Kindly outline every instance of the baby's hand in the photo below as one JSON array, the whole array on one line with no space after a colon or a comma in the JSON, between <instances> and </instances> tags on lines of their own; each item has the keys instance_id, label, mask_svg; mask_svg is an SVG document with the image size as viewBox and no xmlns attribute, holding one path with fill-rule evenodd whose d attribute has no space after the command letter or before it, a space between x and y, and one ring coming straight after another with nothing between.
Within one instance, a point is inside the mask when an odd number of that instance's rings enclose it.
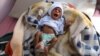
<instances>
[{"instance_id":1,"label":"baby's hand","mask_svg":"<svg viewBox=\"0 0 100 56\"><path fill-rule=\"evenodd\" d=\"M44 52L44 50L45 46L41 43L43 42L38 43L35 47L36 51L43 52Z\"/></svg>"},{"instance_id":2,"label":"baby's hand","mask_svg":"<svg viewBox=\"0 0 100 56\"><path fill-rule=\"evenodd\" d=\"M44 49L44 44L41 42L39 43L34 47L37 49Z\"/></svg>"}]
</instances>

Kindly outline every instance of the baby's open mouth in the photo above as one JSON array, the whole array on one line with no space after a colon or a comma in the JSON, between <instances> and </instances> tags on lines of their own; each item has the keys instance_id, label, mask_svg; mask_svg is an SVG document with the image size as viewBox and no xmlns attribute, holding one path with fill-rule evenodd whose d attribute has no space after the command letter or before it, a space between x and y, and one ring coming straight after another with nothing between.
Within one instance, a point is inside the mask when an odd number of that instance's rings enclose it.
<instances>
[{"instance_id":1,"label":"baby's open mouth","mask_svg":"<svg viewBox=\"0 0 100 56\"><path fill-rule=\"evenodd\" d=\"M58 17L58 14L54 14L55 17Z\"/></svg>"}]
</instances>

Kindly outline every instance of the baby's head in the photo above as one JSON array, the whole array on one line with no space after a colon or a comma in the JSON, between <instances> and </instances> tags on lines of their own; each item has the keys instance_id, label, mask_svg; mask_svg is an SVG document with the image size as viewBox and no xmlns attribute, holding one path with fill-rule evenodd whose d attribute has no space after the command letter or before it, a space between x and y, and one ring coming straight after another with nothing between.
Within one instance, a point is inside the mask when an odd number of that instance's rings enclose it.
<instances>
[{"instance_id":1,"label":"baby's head","mask_svg":"<svg viewBox=\"0 0 100 56\"><path fill-rule=\"evenodd\" d=\"M54 2L51 6L48 12L48 13L54 20L58 20L63 14L63 7L61 3L59 2Z\"/></svg>"}]
</instances>

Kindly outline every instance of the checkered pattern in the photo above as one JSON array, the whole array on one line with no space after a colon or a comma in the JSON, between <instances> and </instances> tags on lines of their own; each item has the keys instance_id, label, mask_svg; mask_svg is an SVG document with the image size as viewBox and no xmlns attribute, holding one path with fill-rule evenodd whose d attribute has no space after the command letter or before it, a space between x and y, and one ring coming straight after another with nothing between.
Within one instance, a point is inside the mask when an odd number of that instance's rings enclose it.
<instances>
[{"instance_id":1,"label":"checkered pattern","mask_svg":"<svg viewBox=\"0 0 100 56\"><path fill-rule=\"evenodd\" d=\"M100 36L98 36L96 30L95 31L94 27L90 27L92 28L86 28L77 36L76 37L74 40L75 41L75 45L82 56L100 56L100 47L99 43L100 39L99 40Z\"/></svg>"}]
</instances>

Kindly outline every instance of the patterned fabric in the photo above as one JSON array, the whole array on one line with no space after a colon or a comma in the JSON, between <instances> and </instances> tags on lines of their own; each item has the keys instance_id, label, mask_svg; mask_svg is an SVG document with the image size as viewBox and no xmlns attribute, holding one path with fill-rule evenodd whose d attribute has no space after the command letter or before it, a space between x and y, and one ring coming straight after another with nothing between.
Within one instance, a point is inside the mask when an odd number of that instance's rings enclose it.
<instances>
[{"instance_id":1,"label":"patterned fabric","mask_svg":"<svg viewBox=\"0 0 100 56\"><path fill-rule=\"evenodd\" d=\"M23 56L35 56L34 51L34 40L33 42L34 38L35 37L31 37L35 35L34 34L38 31L36 30L30 31L30 29L26 29L24 37L23 46ZM33 32L33 33L32 34L32 32Z\"/></svg>"},{"instance_id":2,"label":"patterned fabric","mask_svg":"<svg viewBox=\"0 0 100 56\"><path fill-rule=\"evenodd\" d=\"M23 56L35 56L34 51L34 47L32 37L30 37L26 39L23 44Z\"/></svg>"},{"instance_id":3,"label":"patterned fabric","mask_svg":"<svg viewBox=\"0 0 100 56\"><path fill-rule=\"evenodd\" d=\"M76 40L75 38L76 43L75 44L77 48L82 56L99 56L100 54L100 47L99 43L100 39L99 41L100 36L98 36L94 28L95 27L87 28L87 27L83 30L82 30L80 35L78 39L78 36Z\"/></svg>"},{"instance_id":4,"label":"patterned fabric","mask_svg":"<svg viewBox=\"0 0 100 56\"><path fill-rule=\"evenodd\" d=\"M72 31L73 31L71 36L74 40L75 45L77 48L77 49L80 53L81 54L83 55L81 56L90 56L91 53L91 56L95 56L99 55L99 51L97 50L99 50L98 45L100 48L98 41L94 39L98 38L96 36L96 35L95 31L91 28L88 28L93 30L93 32L89 32L93 34L84 34L83 36L81 30L86 32L89 31L83 28L87 25L88 26L92 25L91 24L90 22L86 22L88 21L84 18L87 18L82 15L80 14L82 13L78 13L82 16L78 17L78 15L77 18L81 18L84 20L82 21L81 19L77 19L80 21L75 21L78 23L74 26L76 27L72 27ZM24 32L26 31L24 27L23 29L23 26L21 22L22 22L21 19L25 19L23 17L23 14L19 19L17 24L15 28L16 31L14 31L15 35L14 36L15 40L14 38L13 41L14 42L16 43L17 41L16 39L19 39L20 41L19 40L18 43L23 43L23 47L20 48L23 48L23 56L35 56L34 51L34 45L32 41L34 41L31 39L33 39L30 34L29 37L27 34L29 34L29 32ZM15 50L19 52L15 52L15 56L17 54L19 54L20 50L16 49ZM85 26L80 23L84 23L82 22L84 21L86 25ZM63 53L65 51L62 50L61 52ZM23 37L24 34L26 34L26 36L24 36L24 38ZM32 20L33 21L30 20L28 21L35 22ZM86 42L84 41L89 40ZM74 31L75 34L73 34ZM24 42L23 40L21 39L24 39ZM40 5L42 4L37 4ZM76 13L74 14L77 15ZM77 20L76 17L75 19ZM60 46L59 44L58 47ZM38 7L37 5L36 7ZM55 49L57 49L56 47ZM20 56L22 56L21 54ZM66 54L65 56L67 56ZM34 10L35 12L35 9ZM74 19L74 16L73 17Z\"/></svg>"},{"instance_id":5,"label":"patterned fabric","mask_svg":"<svg viewBox=\"0 0 100 56\"><path fill-rule=\"evenodd\" d=\"M5 50L6 44L11 40L13 33L11 32L12 33L8 33L1 37L0 38L0 56L5 56L6 55ZM9 51L9 49L7 53L11 53Z\"/></svg>"},{"instance_id":6,"label":"patterned fabric","mask_svg":"<svg viewBox=\"0 0 100 56\"><path fill-rule=\"evenodd\" d=\"M100 36L98 36L96 30L93 25L91 21L86 17L85 16L85 15L81 13L79 14L83 17L80 18L80 17L76 19L74 23L70 28L70 35L73 40L73 42L78 52L83 56L99 56L100 54L100 44L99 43L100 39L99 41Z\"/></svg>"}]
</instances>

